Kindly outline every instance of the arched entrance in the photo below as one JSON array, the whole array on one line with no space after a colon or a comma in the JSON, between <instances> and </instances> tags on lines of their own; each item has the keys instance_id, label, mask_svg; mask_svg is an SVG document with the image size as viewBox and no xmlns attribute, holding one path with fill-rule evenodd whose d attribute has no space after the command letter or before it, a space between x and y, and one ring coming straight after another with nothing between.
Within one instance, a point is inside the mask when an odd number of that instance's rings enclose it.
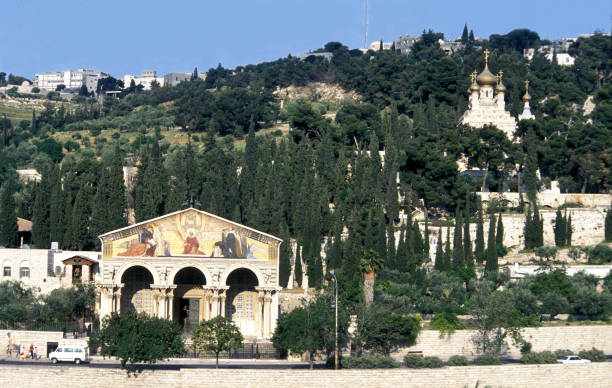
<instances>
[{"instance_id":1,"label":"arched entrance","mask_svg":"<svg viewBox=\"0 0 612 388\"><path fill-rule=\"evenodd\" d=\"M176 286L174 293L175 298L173 316L178 323L187 331L191 332L199 323L203 316L203 304L205 300L205 290L201 287L206 285L206 279L204 274L198 269L194 267L187 267L180 270L175 276L173 282Z\"/></svg>"},{"instance_id":2,"label":"arched entrance","mask_svg":"<svg viewBox=\"0 0 612 388\"><path fill-rule=\"evenodd\" d=\"M121 281L124 285L121 295L121 311L136 310L138 313L143 312L153 316L153 291L150 286L154 281L153 275L147 268L140 266L135 266L126 270L121 277Z\"/></svg>"},{"instance_id":3,"label":"arched entrance","mask_svg":"<svg viewBox=\"0 0 612 388\"><path fill-rule=\"evenodd\" d=\"M230 273L226 281L226 285L230 287L227 291L225 314L227 318L232 319L241 330L242 334L246 337L250 336L257 337L260 333L258 322L260 322L260 310L256 288L259 285L257 277L251 270L243 268L239 268Z\"/></svg>"}]
</instances>

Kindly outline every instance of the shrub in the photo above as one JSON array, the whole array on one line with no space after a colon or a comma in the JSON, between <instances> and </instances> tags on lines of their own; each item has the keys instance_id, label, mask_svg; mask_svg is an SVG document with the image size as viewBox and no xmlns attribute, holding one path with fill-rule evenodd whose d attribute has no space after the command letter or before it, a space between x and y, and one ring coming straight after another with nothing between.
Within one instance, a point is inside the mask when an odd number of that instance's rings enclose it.
<instances>
[{"instance_id":1,"label":"shrub","mask_svg":"<svg viewBox=\"0 0 612 388\"><path fill-rule=\"evenodd\" d=\"M400 364L392 358L387 356L379 355L364 355L357 357L346 357L342 358L341 362L342 368L349 369L363 369L386 368L396 368L400 366Z\"/></svg>"},{"instance_id":2,"label":"shrub","mask_svg":"<svg viewBox=\"0 0 612 388\"><path fill-rule=\"evenodd\" d=\"M552 292L543 295L541 299L542 304L541 309L542 313L550 314L551 318L555 318L554 317L559 314L566 313L570 310L570 305L565 297L556 293Z\"/></svg>"},{"instance_id":3,"label":"shrub","mask_svg":"<svg viewBox=\"0 0 612 388\"><path fill-rule=\"evenodd\" d=\"M552 364L556 363L557 358L555 353L548 351L543 351L541 352L528 352L524 354L521 358L521 362L525 364Z\"/></svg>"},{"instance_id":4,"label":"shrub","mask_svg":"<svg viewBox=\"0 0 612 388\"><path fill-rule=\"evenodd\" d=\"M404 365L409 368L422 368L423 366L423 357L419 355L418 355L409 354L404 357Z\"/></svg>"},{"instance_id":5,"label":"shrub","mask_svg":"<svg viewBox=\"0 0 612 388\"><path fill-rule=\"evenodd\" d=\"M606 357L603 351L600 350L595 348L590 349L592 350L584 350L579 352L579 357L589 360L593 362L602 362L606 361Z\"/></svg>"},{"instance_id":6,"label":"shrub","mask_svg":"<svg viewBox=\"0 0 612 388\"><path fill-rule=\"evenodd\" d=\"M482 354L484 355L477 356L474 360L474 364L479 365L499 365L502 363L501 362L497 356L489 354Z\"/></svg>"},{"instance_id":7,"label":"shrub","mask_svg":"<svg viewBox=\"0 0 612 388\"><path fill-rule=\"evenodd\" d=\"M434 356L432 357L423 357L423 367L426 368L440 368L444 366L444 365L443 361L439 358Z\"/></svg>"},{"instance_id":8,"label":"shrub","mask_svg":"<svg viewBox=\"0 0 612 388\"><path fill-rule=\"evenodd\" d=\"M559 349L554 352L556 360L557 359L559 359L565 356L572 355L574 354L574 352L568 349Z\"/></svg>"},{"instance_id":9,"label":"shrub","mask_svg":"<svg viewBox=\"0 0 612 388\"><path fill-rule=\"evenodd\" d=\"M101 133L101 129L97 128L92 128L90 131L91 136L93 136L95 137L100 135Z\"/></svg>"},{"instance_id":10,"label":"shrub","mask_svg":"<svg viewBox=\"0 0 612 388\"><path fill-rule=\"evenodd\" d=\"M465 328L462 324L455 313L451 311L447 311L443 310L443 311L436 312L431 322L431 327L436 330L440 331L440 339L446 335L450 335L456 331L454 330Z\"/></svg>"},{"instance_id":11,"label":"shrub","mask_svg":"<svg viewBox=\"0 0 612 388\"><path fill-rule=\"evenodd\" d=\"M406 355L404 358L404 363L406 367L411 368L440 368L444 366L444 364L440 358L436 357L424 357L417 355Z\"/></svg>"},{"instance_id":12,"label":"shrub","mask_svg":"<svg viewBox=\"0 0 612 388\"><path fill-rule=\"evenodd\" d=\"M588 260L589 264L603 264L612 262L612 248L604 244L600 244L596 246L587 250Z\"/></svg>"},{"instance_id":13,"label":"shrub","mask_svg":"<svg viewBox=\"0 0 612 388\"><path fill-rule=\"evenodd\" d=\"M450 357L447 363L449 367L450 366L467 366L468 364L468 360L465 356L455 355L451 357Z\"/></svg>"}]
</instances>

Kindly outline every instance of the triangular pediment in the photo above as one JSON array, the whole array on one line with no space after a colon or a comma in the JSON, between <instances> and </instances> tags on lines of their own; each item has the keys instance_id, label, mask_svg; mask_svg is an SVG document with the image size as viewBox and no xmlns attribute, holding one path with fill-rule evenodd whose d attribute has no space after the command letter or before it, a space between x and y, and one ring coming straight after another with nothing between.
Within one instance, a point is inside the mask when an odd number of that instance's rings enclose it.
<instances>
[{"instance_id":1,"label":"triangular pediment","mask_svg":"<svg viewBox=\"0 0 612 388\"><path fill-rule=\"evenodd\" d=\"M176 257L187 256L221 258L231 258L261 260L277 260L277 249L282 240L276 237L234 222L200 210L189 208L109 232L99 236L103 245L103 257Z\"/></svg>"}]
</instances>

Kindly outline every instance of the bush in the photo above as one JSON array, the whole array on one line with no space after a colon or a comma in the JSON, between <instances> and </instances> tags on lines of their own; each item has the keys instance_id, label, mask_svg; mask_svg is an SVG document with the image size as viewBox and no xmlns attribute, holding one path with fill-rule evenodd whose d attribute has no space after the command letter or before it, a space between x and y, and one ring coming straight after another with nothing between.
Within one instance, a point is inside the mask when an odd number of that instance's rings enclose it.
<instances>
[{"instance_id":1,"label":"bush","mask_svg":"<svg viewBox=\"0 0 612 388\"><path fill-rule=\"evenodd\" d=\"M578 356L584 359L590 360L592 362L603 362L607 360L607 359L603 351L600 350L595 348L593 348L590 350L579 351Z\"/></svg>"},{"instance_id":2,"label":"bush","mask_svg":"<svg viewBox=\"0 0 612 388\"><path fill-rule=\"evenodd\" d=\"M444 364L440 358L436 357L424 357L417 355L409 355L404 356L404 365L409 368L440 368L444 366Z\"/></svg>"},{"instance_id":3,"label":"bush","mask_svg":"<svg viewBox=\"0 0 612 388\"><path fill-rule=\"evenodd\" d=\"M455 355L451 357L450 357L447 363L448 366L467 366L468 364L468 360L465 356Z\"/></svg>"},{"instance_id":4,"label":"bush","mask_svg":"<svg viewBox=\"0 0 612 388\"><path fill-rule=\"evenodd\" d=\"M559 349L554 352L556 360L557 359L559 359L565 356L572 355L574 354L574 352L568 349Z\"/></svg>"},{"instance_id":5,"label":"bush","mask_svg":"<svg viewBox=\"0 0 612 388\"><path fill-rule=\"evenodd\" d=\"M357 357L346 357L342 358L341 362L342 368L349 369L364 369L387 368L396 368L400 366L400 364L392 358L387 356L379 355L364 355Z\"/></svg>"},{"instance_id":6,"label":"bush","mask_svg":"<svg viewBox=\"0 0 612 388\"><path fill-rule=\"evenodd\" d=\"M502 363L501 362L497 356L489 354L482 354L484 355L477 356L474 360L474 364L479 365L499 365Z\"/></svg>"},{"instance_id":7,"label":"bush","mask_svg":"<svg viewBox=\"0 0 612 388\"><path fill-rule=\"evenodd\" d=\"M556 354L550 351L543 351L541 352L529 352L524 354L521 358L521 362L525 364L555 364L557 359Z\"/></svg>"},{"instance_id":8,"label":"bush","mask_svg":"<svg viewBox=\"0 0 612 388\"><path fill-rule=\"evenodd\" d=\"M596 246L587 250L588 260L589 264L604 264L612 262L612 248L604 244L600 244Z\"/></svg>"}]
</instances>

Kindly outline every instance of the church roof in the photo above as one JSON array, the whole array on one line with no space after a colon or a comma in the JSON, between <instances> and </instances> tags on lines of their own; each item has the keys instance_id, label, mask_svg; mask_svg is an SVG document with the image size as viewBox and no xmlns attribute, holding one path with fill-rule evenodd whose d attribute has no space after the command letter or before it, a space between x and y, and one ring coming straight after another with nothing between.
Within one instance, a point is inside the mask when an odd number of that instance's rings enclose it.
<instances>
[{"instance_id":1,"label":"church roof","mask_svg":"<svg viewBox=\"0 0 612 388\"><path fill-rule=\"evenodd\" d=\"M490 72L488 68L488 64L485 64L485 67L483 71L476 77L476 80L480 86L495 86L497 82L497 78Z\"/></svg>"},{"instance_id":2,"label":"church roof","mask_svg":"<svg viewBox=\"0 0 612 388\"><path fill-rule=\"evenodd\" d=\"M178 214L194 211L199 213L219 220L235 226L241 228L249 230L270 238L277 241L282 242L283 240L277 237L246 226L210 213L190 207L186 209L181 210L171 213L163 215L162 216L147 220L102 234L98 236L99 240L125 230L128 230L141 225L146 225L159 220L171 217Z\"/></svg>"}]
</instances>

